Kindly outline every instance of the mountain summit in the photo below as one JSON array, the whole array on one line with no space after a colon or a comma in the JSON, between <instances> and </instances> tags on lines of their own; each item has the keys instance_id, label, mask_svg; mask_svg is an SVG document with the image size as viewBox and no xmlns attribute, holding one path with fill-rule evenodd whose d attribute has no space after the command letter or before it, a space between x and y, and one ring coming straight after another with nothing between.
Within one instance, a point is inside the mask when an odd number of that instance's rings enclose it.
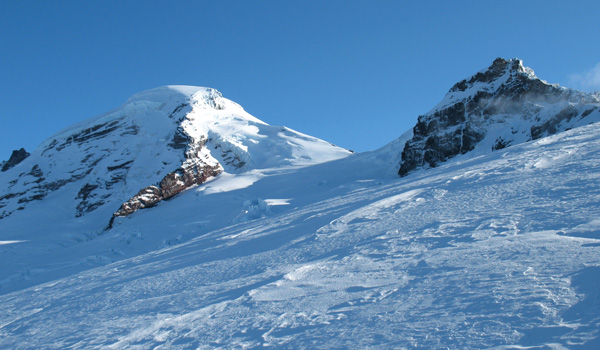
<instances>
[{"instance_id":1,"label":"mountain summit","mask_svg":"<svg viewBox=\"0 0 600 350\"><path fill-rule=\"evenodd\" d=\"M404 146L399 173L403 177L415 169L435 167L451 158L468 152L485 153L552 134L600 120L599 96L552 85L538 78L531 69L523 66L523 62L517 58L508 60L497 58L488 68L454 85L440 103L432 111L418 117L418 121L413 130L413 136Z\"/></svg>"},{"instance_id":2,"label":"mountain summit","mask_svg":"<svg viewBox=\"0 0 600 350\"><path fill-rule=\"evenodd\" d=\"M271 126L247 113L241 106L225 98L216 89L188 86L166 86L135 94L121 107L63 130L46 141L29 157L6 163L0 176L2 191L0 195L0 220L28 208L46 197L60 198L64 206L58 215L72 218L85 216L103 207L103 215L117 217L126 216L139 209L150 207L189 188L205 182L223 172L238 173L270 168L303 166L345 157L350 152L313 137L302 134L288 128Z\"/></svg>"}]
</instances>

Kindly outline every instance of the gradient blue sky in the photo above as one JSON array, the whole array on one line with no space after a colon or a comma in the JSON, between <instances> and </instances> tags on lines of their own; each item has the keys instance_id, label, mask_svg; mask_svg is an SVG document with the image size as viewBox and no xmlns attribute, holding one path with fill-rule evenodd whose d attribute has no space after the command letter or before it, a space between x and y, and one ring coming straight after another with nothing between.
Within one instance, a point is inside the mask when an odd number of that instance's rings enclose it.
<instances>
[{"instance_id":1,"label":"gradient blue sky","mask_svg":"<svg viewBox=\"0 0 600 350\"><path fill-rule=\"evenodd\" d=\"M454 83L486 67L497 57L520 57L542 80L588 91L600 90L599 1L317 1L113 1L51 1L1 0L0 7L0 159L8 159L12 150L23 147L30 151L51 135L69 125L117 107L134 93L159 86L175 84L207 86L220 90L224 96L239 103L250 113L272 125L284 125L356 151L373 150L391 141L413 126L418 115L431 109Z\"/></svg>"}]
</instances>

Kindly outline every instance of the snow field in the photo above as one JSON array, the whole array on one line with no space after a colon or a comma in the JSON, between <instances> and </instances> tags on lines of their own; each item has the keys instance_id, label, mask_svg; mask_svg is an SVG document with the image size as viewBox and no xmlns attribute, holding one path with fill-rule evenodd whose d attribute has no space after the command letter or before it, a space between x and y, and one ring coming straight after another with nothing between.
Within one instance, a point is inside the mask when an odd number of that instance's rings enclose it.
<instances>
[{"instance_id":1,"label":"snow field","mask_svg":"<svg viewBox=\"0 0 600 350\"><path fill-rule=\"evenodd\" d=\"M128 258L0 297L0 346L5 348L214 349L277 347L299 349L366 348L382 349L481 348L594 348L600 342L600 310L597 302L600 277L600 168L600 125L592 124L533 142L472 158L463 157L439 167L400 179L371 176L379 169L360 167L363 163L386 165L376 151L302 169L266 169L249 184L234 186L234 174L182 195L169 203L124 219L112 232L77 246L78 250L109 255L116 244ZM158 241L178 237L180 243L134 257ZM254 207L256 214L237 221L237 216ZM223 191L207 191L211 185Z\"/></svg>"}]
</instances>

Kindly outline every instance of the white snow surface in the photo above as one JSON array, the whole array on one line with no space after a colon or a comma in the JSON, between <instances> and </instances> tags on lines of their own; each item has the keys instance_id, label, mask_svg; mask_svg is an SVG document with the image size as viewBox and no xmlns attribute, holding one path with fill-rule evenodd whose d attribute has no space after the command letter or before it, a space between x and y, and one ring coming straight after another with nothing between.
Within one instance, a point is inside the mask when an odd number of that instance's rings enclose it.
<instances>
[{"instance_id":1,"label":"white snow surface","mask_svg":"<svg viewBox=\"0 0 600 350\"><path fill-rule=\"evenodd\" d=\"M46 140L25 160L10 170L0 173L0 241L25 241L10 246L3 254L4 265L0 274L0 294L61 276L57 271L77 271L112 261L118 256L122 256L117 245L113 257L79 252L79 243L91 240L103 234L114 212L142 189L157 184L168 174L179 168L185 160L186 145L198 148L197 156L206 164L224 169L216 181L208 181L206 193L230 191L248 186L272 170L287 171L348 156L351 152L321 140L284 127L269 125L246 112L241 106L225 98L216 89L190 86L166 86L135 94L123 105L109 112L69 127ZM178 134L184 133L189 140L179 140L180 145L174 146ZM63 247L68 251L72 245L75 256L63 255ZM159 247L152 241L146 249Z\"/></svg>"},{"instance_id":2,"label":"white snow surface","mask_svg":"<svg viewBox=\"0 0 600 350\"><path fill-rule=\"evenodd\" d=\"M0 245L2 264L0 298L0 349L253 349L257 348L316 349L370 348L375 349L481 349L600 349L600 122L484 155L462 156L433 169L417 172L400 179L392 175L407 135L384 148L306 167L297 147L288 152L287 165L272 166L272 154L250 159L254 167L238 172L232 170L173 199L118 220L112 230L102 231L103 215L96 214L48 225L58 208L45 215L40 202L3 220L0 240L12 243ZM315 140L286 129L267 128L263 123L246 118L235 132L219 122L220 112L215 112L210 126L222 137L213 144L253 156L252 148L268 134L310 150L304 142ZM129 104L152 106L152 92L132 98ZM66 206L65 197L45 198L57 207ZM197 91L177 87L176 91L196 97ZM197 99L198 103L214 107L210 99ZM82 227L98 227L97 231L81 233Z\"/></svg>"}]
</instances>

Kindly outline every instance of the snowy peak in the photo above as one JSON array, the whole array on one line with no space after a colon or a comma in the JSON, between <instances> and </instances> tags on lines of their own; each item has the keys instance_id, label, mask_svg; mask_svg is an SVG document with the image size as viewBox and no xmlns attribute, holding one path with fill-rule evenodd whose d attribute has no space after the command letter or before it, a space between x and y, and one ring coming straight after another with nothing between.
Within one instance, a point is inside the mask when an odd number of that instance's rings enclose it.
<instances>
[{"instance_id":1,"label":"snowy peak","mask_svg":"<svg viewBox=\"0 0 600 350\"><path fill-rule=\"evenodd\" d=\"M532 69L524 66L522 60L516 58L508 60L497 58L488 68L479 72L474 75L455 84L440 103L435 107L434 111L465 100L471 103L471 108L478 106L485 106L490 97L507 99L514 103L510 105L505 101L505 110L510 110L510 107L517 108L521 107L515 103L526 101L554 103L563 100L575 100L585 98L587 94L549 84L537 77ZM490 110L488 114L495 111ZM495 106L500 105L496 102Z\"/></svg>"},{"instance_id":2,"label":"snowy peak","mask_svg":"<svg viewBox=\"0 0 600 350\"><path fill-rule=\"evenodd\" d=\"M506 60L499 57L486 69L454 85L440 103L431 111L424 115L418 117L418 121L413 130L413 138L406 143L403 151L399 174L403 176L416 169L434 167L458 155L484 153L500 149L512 145L536 139L575 127L600 120L600 100L598 96L549 84L539 78L518 59Z\"/></svg>"},{"instance_id":3,"label":"snowy peak","mask_svg":"<svg viewBox=\"0 0 600 350\"><path fill-rule=\"evenodd\" d=\"M516 58L508 60L502 58L498 58L493 61L492 65L485 70L479 72L467 80L466 79L454 85L449 92L464 91L472 87L476 84L492 84L499 81L503 82L509 79L508 78L522 75L526 75L530 79L537 79L533 71L529 68L524 67L521 60Z\"/></svg>"},{"instance_id":4,"label":"snowy peak","mask_svg":"<svg viewBox=\"0 0 600 350\"><path fill-rule=\"evenodd\" d=\"M218 91L212 88L192 86L176 85L170 85L168 86L164 86L140 92L133 95L127 100L126 104L143 101L164 103L170 101L178 101L182 99L189 100L195 100L222 99L222 94Z\"/></svg>"},{"instance_id":5,"label":"snowy peak","mask_svg":"<svg viewBox=\"0 0 600 350\"><path fill-rule=\"evenodd\" d=\"M223 172L237 174L260 169L303 166L340 158L348 155L349 151L284 127L271 126L249 114L238 104L223 97L219 91L211 88L187 86L165 86L135 94L123 105L105 114L92 118L63 130L47 140L29 157L0 175L1 190L0 195L0 218L5 218L30 207L47 197L62 198L63 203L75 203L59 209L53 214L66 218L80 217L94 212L105 217L129 215L138 209L150 207L187 189L202 183Z\"/></svg>"}]
</instances>

